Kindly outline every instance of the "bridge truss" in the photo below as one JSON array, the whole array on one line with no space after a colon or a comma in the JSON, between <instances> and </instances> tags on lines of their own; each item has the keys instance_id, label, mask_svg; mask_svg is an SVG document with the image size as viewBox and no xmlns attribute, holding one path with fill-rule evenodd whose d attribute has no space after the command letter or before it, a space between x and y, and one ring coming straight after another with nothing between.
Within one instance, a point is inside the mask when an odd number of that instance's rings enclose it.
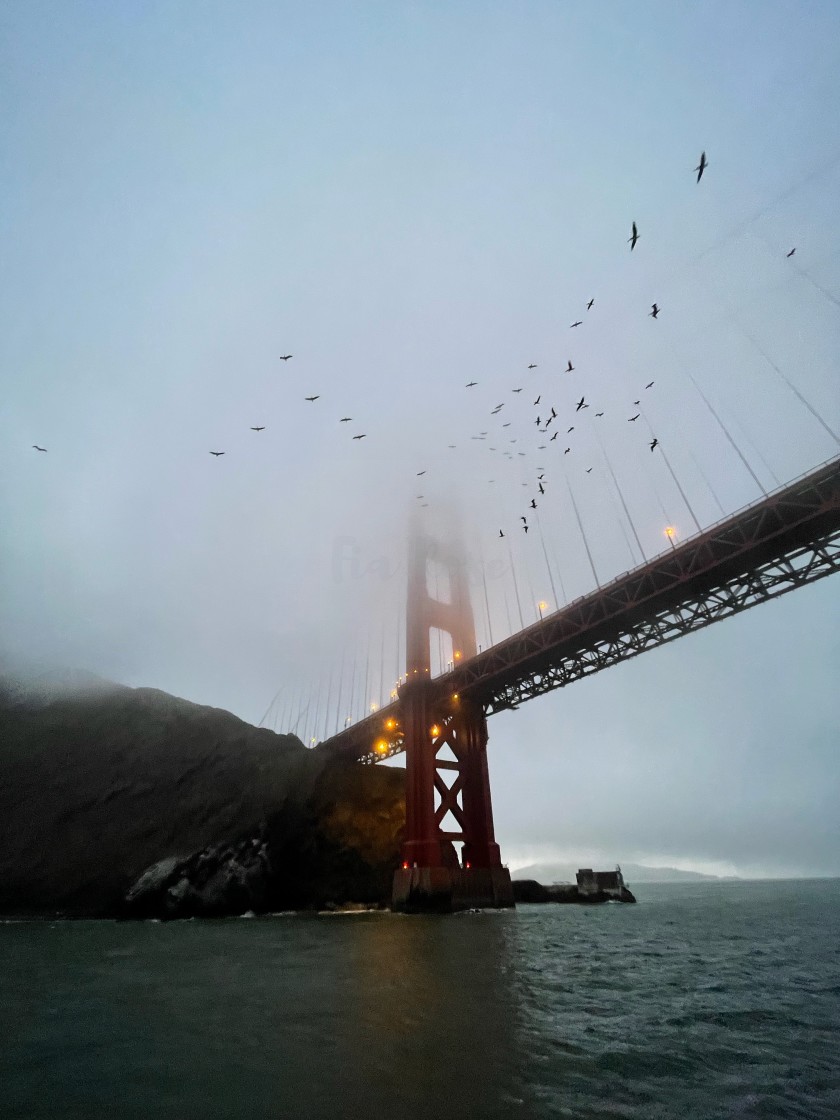
<instances>
[{"instance_id":1,"label":"bridge truss","mask_svg":"<svg viewBox=\"0 0 840 1120\"><path fill-rule=\"evenodd\" d=\"M520 632L465 661L429 683L442 705L462 697L481 707L486 715L518 707L521 703L822 578L840 569L840 456L648 562L571 603ZM322 743L320 747L372 764L405 749L399 700Z\"/></svg>"}]
</instances>

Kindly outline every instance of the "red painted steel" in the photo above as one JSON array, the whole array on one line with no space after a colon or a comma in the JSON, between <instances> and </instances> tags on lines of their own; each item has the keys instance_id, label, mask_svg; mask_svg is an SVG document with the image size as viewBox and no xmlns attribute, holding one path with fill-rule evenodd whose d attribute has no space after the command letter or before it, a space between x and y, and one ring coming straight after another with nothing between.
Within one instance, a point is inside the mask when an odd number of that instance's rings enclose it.
<instances>
[{"instance_id":1,"label":"red painted steel","mask_svg":"<svg viewBox=\"0 0 840 1120\"><path fill-rule=\"evenodd\" d=\"M434 627L450 634L455 658L471 659L476 653L475 629L464 560L455 538L443 547L415 527L410 541L406 639L407 645L407 677L399 692L400 723L406 755L406 838L402 851L402 863L409 868L457 868L460 864L453 844L461 841L464 864L477 868L501 867L499 849L494 836L490 788L486 754L487 726L482 706L452 693L444 693L431 682L431 632ZM449 580L450 602L443 602L430 596L428 585L428 566L433 560L445 568ZM441 827L450 815L457 827L448 829ZM440 759L438 754L448 746L452 759Z\"/></svg>"}]
</instances>

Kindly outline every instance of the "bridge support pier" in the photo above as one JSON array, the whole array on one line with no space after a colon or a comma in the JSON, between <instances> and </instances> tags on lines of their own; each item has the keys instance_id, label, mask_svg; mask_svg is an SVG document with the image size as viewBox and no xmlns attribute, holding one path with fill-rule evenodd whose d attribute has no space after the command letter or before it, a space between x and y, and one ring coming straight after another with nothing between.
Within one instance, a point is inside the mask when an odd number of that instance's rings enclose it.
<instances>
[{"instance_id":1,"label":"bridge support pier","mask_svg":"<svg viewBox=\"0 0 840 1120\"><path fill-rule=\"evenodd\" d=\"M439 712L430 680L409 682L401 691L407 767L406 828L401 867L395 872L391 902L394 910L444 912L475 908L503 908L514 906L510 872L502 866L499 847L495 840L486 752L487 738L486 718L480 706L453 696ZM442 749L449 748L450 759L437 757ZM463 843L460 861L454 843ZM441 827L449 818L449 830Z\"/></svg>"}]
</instances>

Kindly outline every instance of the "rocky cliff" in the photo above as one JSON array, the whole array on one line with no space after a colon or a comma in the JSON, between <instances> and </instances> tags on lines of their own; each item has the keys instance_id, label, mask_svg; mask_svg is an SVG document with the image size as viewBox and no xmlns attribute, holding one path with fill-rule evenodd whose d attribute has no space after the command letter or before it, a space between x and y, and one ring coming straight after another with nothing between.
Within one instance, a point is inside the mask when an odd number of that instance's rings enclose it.
<instances>
[{"instance_id":1,"label":"rocky cliff","mask_svg":"<svg viewBox=\"0 0 840 1120\"><path fill-rule=\"evenodd\" d=\"M163 895L183 880L185 866L198 873L199 888L178 887L183 898L171 912L236 912L257 907L279 909L355 901L376 902L387 897L404 824L404 773L400 770L343 764L307 750L296 738L253 727L227 712L193 704L152 689L132 689L76 674L70 682L49 676L34 684L0 678L0 913L107 915L125 912L124 896L150 867L164 860L175 884L160 876ZM241 872L242 890L222 889L225 874L217 870L216 889L207 890L214 858L219 865L259 852ZM261 859L268 869L257 886L256 866Z\"/></svg>"}]
</instances>

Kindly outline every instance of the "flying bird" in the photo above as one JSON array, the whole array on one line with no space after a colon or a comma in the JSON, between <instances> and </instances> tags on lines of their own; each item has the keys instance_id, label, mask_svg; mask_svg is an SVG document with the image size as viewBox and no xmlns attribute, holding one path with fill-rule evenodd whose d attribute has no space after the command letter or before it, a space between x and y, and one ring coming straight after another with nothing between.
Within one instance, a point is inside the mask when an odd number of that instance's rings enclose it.
<instances>
[{"instance_id":1,"label":"flying bird","mask_svg":"<svg viewBox=\"0 0 840 1120\"><path fill-rule=\"evenodd\" d=\"M541 393L534 402L533 402L535 406L539 404L541 399Z\"/></svg>"},{"instance_id":2,"label":"flying bird","mask_svg":"<svg viewBox=\"0 0 840 1120\"><path fill-rule=\"evenodd\" d=\"M787 258L791 258L795 253L797 248L793 247L786 255Z\"/></svg>"},{"instance_id":3,"label":"flying bird","mask_svg":"<svg viewBox=\"0 0 840 1120\"><path fill-rule=\"evenodd\" d=\"M40 452L46 452L49 450L44 448L37 445L32 445L32 447L36 450Z\"/></svg>"},{"instance_id":4,"label":"flying bird","mask_svg":"<svg viewBox=\"0 0 840 1120\"><path fill-rule=\"evenodd\" d=\"M649 316L654 318L654 319L658 318L659 312L660 310L657 303L653 303L651 312L649 312Z\"/></svg>"},{"instance_id":5,"label":"flying bird","mask_svg":"<svg viewBox=\"0 0 840 1120\"><path fill-rule=\"evenodd\" d=\"M652 381L651 382L645 385L645 389L647 389L651 388L654 384L656 382Z\"/></svg>"},{"instance_id":6,"label":"flying bird","mask_svg":"<svg viewBox=\"0 0 840 1120\"><path fill-rule=\"evenodd\" d=\"M557 414L553 406L551 409L551 417L552 419L556 418Z\"/></svg>"},{"instance_id":7,"label":"flying bird","mask_svg":"<svg viewBox=\"0 0 840 1120\"><path fill-rule=\"evenodd\" d=\"M352 421L353 418L349 417L343 417L345 418L341 418L340 422L343 423Z\"/></svg>"},{"instance_id":8,"label":"flying bird","mask_svg":"<svg viewBox=\"0 0 840 1120\"><path fill-rule=\"evenodd\" d=\"M636 400L632 403L636 406L639 406L640 404L640 400Z\"/></svg>"},{"instance_id":9,"label":"flying bird","mask_svg":"<svg viewBox=\"0 0 840 1120\"><path fill-rule=\"evenodd\" d=\"M558 436L559 433L555 432L550 438L550 442L556 440Z\"/></svg>"},{"instance_id":10,"label":"flying bird","mask_svg":"<svg viewBox=\"0 0 840 1120\"><path fill-rule=\"evenodd\" d=\"M310 396L305 398L306 401L312 402L318 399L320 395L313 395L315 396Z\"/></svg>"},{"instance_id":11,"label":"flying bird","mask_svg":"<svg viewBox=\"0 0 840 1120\"><path fill-rule=\"evenodd\" d=\"M537 508L536 504L535 499L532 499L530 504L531 508L535 509Z\"/></svg>"},{"instance_id":12,"label":"flying bird","mask_svg":"<svg viewBox=\"0 0 840 1120\"><path fill-rule=\"evenodd\" d=\"M603 411L601 412L596 412L595 416L598 417L602 417L604 416L604 412Z\"/></svg>"},{"instance_id":13,"label":"flying bird","mask_svg":"<svg viewBox=\"0 0 840 1120\"><path fill-rule=\"evenodd\" d=\"M527 523L523 525L524 532L527 534L529 530L529 527Z\"/></svg>"},{"instance_id":14,"label":"flying bird","mask_svg":"<svg viewBox=\"0 0 840 1120\"><path fill-rule=\"evenodd\" d=\"M587 311L591 309L594 304L595 300L593 297L587 304L586 307Z\"/></svg>"},{"instance_id":15,"label":"flying bird","mask_svg":"<svg viewBox=\"0 0 840 1120\"><path fill-rule=\"evenodd\" d=\"M223 451L210 451L209 453L214 456L217 457L222 456L226 453Z\"/></svg>"},{"instance_id":16,"label":"flying bird","mask_svg":"<svg viewBox=\"0 0 840 1120\"><path fill-rule=\"evenodd\" d=\"M542 496L545 492L544 488L541 482L539 482L538 485L539 492Z\"/></svg>"},{"instance_id":17,"label":"flying bird","mask_svg":"<svg viewBox=\"0 0 840 1120\"><path fill-rule=\"evenodd\" d=\"M574 371L575 368L572 363L571 360L568 360L567 368L565 372L570 372Z\"/></svg>"},{"instance_id":18,"label":"flying bird","mask_svg":"<svg viewBox=\"0 0 840 1120\"><path fill-rule=\"evenodd\" d=\"M465 387L474 387L478 383L474 381L469 382L471 383L467 383Z\"/></svg>"},{"instance_id":19,"label":"flying bird","mask_svg":"<svg viewBox=\"0 0 840 1120\"><path fill-rule=\"evenodd\" d=\"M640 414L638 412L637 414L630 418L628 418L628 422L632 422L637 420L639 418Z\"/></svg>"},{"instance_id":20,"label":"flying bird","mask_svg":"<svg viewBox=\"0 0 840 1120\"><path fill-rule=\"evenodd\" d=\"M574 426L570 426L569 430L568 428L567 430L567 434L572 433L570 432L574 431Z\"/></svg>"},{"instance_id":21,"label":"flying bird","mask_svg":"<svg viewBox=\"0 0 840 1120\"><path fill-rule=\"evenodd\" d=\"M571 328L574 328L580 325L582 325L582 321L576 321L571 324Z\"/></svg>"},{"instance_id":22,"label":"flying bird","mask_svg":"<svg viewBox=\"0 0 840 1120\"><path fill-rule=\"evenodd\" d=\"M708 161L706 159L706 154L704 150L701 154L699 165L693 170L697 171L697 182L699 183L704 171L708 165Z\"/></svg>"},{"instance_id":23,"label":"flying bird","mask_svg":"<svg viewBox=\"0 0 840 1120\"><path fill-rule=\"evenodd\" d=\"M591 473L592 469L591 467L586 469L586 473Z\"/></svg>"},{"instance_id":24,"label":"flying bird","mask_svg":"<svg viewBox=\"0 0 840 1120\"><path fill-rule=\"evenodd\" d=\"M499 536L500 538L504 538L505 535L501 529L499 531Z\"/></svg>"},{"instance_id":25,"label":"flying bird","mask_svg":"<svg viewBox=\"0 0 840 1120\"><path fill-rule=\"evenodd\" d=\"M507 422L502 425L503 428L511 426L511 422Z\"/></svg>"},{"instance_id":26,"label":"flying bird","mask_svg":"<svg viewBox=\"0 0 840 1120\"><path fill-rule=\"evenodd\" d=\"M520 393L523 391L522 388L518 388L511 391L514 393Z\"/></svg>"},{"instance_id":27,"label":"flying bird","mask_svg":"<svg viewBox=\"0 0 840 1120\"><path fill-rule=\"evenodd\" d=\"M355 440L360 440L366 438L366 434L360 434L352 437L354 441Z\"/></svg>"},{"instance_id":28,"label":"flying bird","mask_svg":"<svg viewBox=\"0 0 840 1120\"><path fill-rule=\"evenodd\" d=\"M520 516L520 520L524 523L527 523L527 521L526 517L522 516Z\"/></svg>"},{"instance_id":29,"label":"flying bird","mask_svg":"<svg viewBox=\"0 0 840 1120\"><path fill-rule=\"evenodd\" d=\"M533 364L529 364L527 368L530 370L531 369L538 368L537 364L531 363Z\"/></svg>"},{"instance_id":30,"label":"flying bird","mask_svg":"<svg viewBox=\"0 0 840 1120\"><path fill-rule=\"evenodd\" d=\"M650 450L653 451L658 444L658 440L659 439L655 438L651 441L650 446Z\"/></svg>"},{"instance_id":31,"label":"flying bird","mask_svg":"<svg viewBox=\"0 0 840 1120\"><path fill-rule=\"evenodd\" d=\"M564 454L566 454L570 453L571 448L569 447L567 447L564 452Z\"/></svg>"},{"instance_id":32,"label":"flying bird","mask_svg":"<svg viewBox=\"0 0 840 1120\"><path fill-rule=\"evenodd\" d=\"M420 476L425 475L426 471L425 469L417 473L418 478Z\"/></svg>"},{"instance_id":33,"label":"flying bird","mask_svg":"<svg viewBox=\"0 0 840 1120\"><path fill-rule=\"evenodd\" d=\"M576 411L579 411L584 408L589 407L586 403L583 395L580 400L576 405Z\"/></svg>"},{"instance_id":34,"label":"flying bird","mask_svg":"<svg viewBox=\"0 0 840 1120\"><path fill-rule=\"evenodd\" d=\"M287 361L293 357L292 353L286 355L280 356L279 360L286 361Z\"/></svg>"},{"instance_id":35,"label":"flying bird","mask_svg":"<svg viewBox=\"0 0 840 1120\"><path fill-rule=\"evenodd\" d=\"M265 426L261 426L253 427L253 426L249 429L256 432L261 432L259 431L265 430Z\"/></svg>"},{"instance_id":36,"label":"flying bird","mask_svg":"<svg viewBox=\"0 0 840 1120\"><path fill-rule=\"evenodd\" d=\"M631 236L628 240L631 246L631 252L634 248L640 236L637 229L637 225L635 221L632 224L632 231Z\"/></svg>"}]
</instances>

